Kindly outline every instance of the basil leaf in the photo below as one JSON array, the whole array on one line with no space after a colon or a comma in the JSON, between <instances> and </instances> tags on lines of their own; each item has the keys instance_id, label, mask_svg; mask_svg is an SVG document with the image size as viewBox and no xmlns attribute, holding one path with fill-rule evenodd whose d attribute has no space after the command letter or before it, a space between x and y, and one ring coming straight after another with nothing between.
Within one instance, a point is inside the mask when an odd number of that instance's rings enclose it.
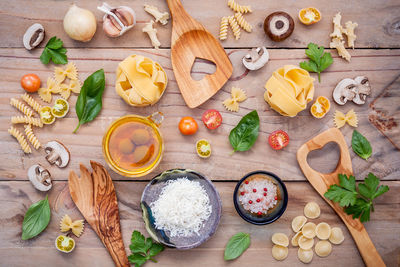
<instances>
[{"instance_id":1,"label":"basil leaf","mask_svg":"<svg viewBox=\"0 0 400 267\"><path fill-rule=\"evenodd\" d=\"M99 113L102 107L102 97L105 87L105 79L104 70L100 69L92 74L85 80L80 93L76 102L75 110L79 120L78 125L74 131L75 134L81 125L94 120Z\"/></svg>"},{"instance_id":2,"label":"basil leaf","mask_svg":"<svg viewBox=\"0 0 400 267\"><path fill-rule=\"evenodd\" d=\"M40 234L48 225L50 221L51 212L47 195L46 198L31 205L25 214L22 226L22 240L26 240L34 237Z\"/></svg>"},{"instance_id":3,"label":"basil leaf","mask_svg":"<svg viewBox=\"0 0 400 267\"><path fill-rule=\"evenodd\" d=\"M250 243L250 235L247 233L240 232L231 237L226 246L224 254L224 260L232 260L237 258L249 247Z\"/></svg>"},{"instance_id":4,"label":"basil leaf","mask_svg":"<svg viewBox=\"0 0 400 267\"><path fill-rule=\"evenodd\" d=\"M352 148L355 153L362 158L366 160L372 155L372 148L368 140L360 133L356 130L354 130L352 136Z\"/></svg>"},{"instance_id":5,"label":"basil leaf","mask_svg":"<svg viewBox=\"0 0 400 267\"><path fill-rule=\"evenodd\" d=\"M229 141L234 149L233 153L237 151L246 151L250 149L254 144L257 139L259 132L259 118L258 114L256 110L254 110L243 117L235 128L231 130L229 137Z\"/></svg>"}]
</instances>

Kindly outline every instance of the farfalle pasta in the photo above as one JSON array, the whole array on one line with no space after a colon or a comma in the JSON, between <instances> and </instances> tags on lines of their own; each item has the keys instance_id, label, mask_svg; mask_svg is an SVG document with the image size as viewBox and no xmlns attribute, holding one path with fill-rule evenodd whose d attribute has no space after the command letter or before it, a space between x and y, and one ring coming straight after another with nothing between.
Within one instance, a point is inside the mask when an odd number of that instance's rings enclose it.
<instances>
[{"instance_id":1,"label":"farfalle pasta","mask_svg":"<svg viewBox=\"0 0 400 267\"><path fill-rule=\"evenodd\" d=\"M66 67L64 70L62 67L55 67L54 72L54 77L56 81L60 83L64 81L66 77L72 80L77 80L78 78L78 71L75 64L72 62L70 62Z\"/></svg>"},{"instance_id":2,"label":"farfalle pasta","mask_svg":"<svg viewBox=\"0 0 400 267\"><path fill-rule=\"evenodd\" d=\"M307 107L307 103L313 99L314 93L314 85L313 83L314 79L310 76L309 72L294 65L286 65L275 71L265 85L266 91L264 95L264 99L271 107L273 109L282 115L292 117L296 116L301 111Z\"/></svg>"},{"instance_id":3,"label":"farfalle pasta","mask_svg":"<svg viewBox=\"0 0 400 267\"><path fill-rule=\"evenodd\" d=\"M336 128L340 128L344 126L346 123L347 122L350 126L355 127L359 126L358 125L358 120L357 115L352 108L350 111L349 111L345 114L337 110L335 111L334 118L334 123L336 127Z\"/></svg>"},{"instance_id":4,"label":"farfalle pasta","mask_svg":"<svg viewBox=\"0 0 400 267\"><path fill-rule=\"evenodd\" d=\"M38 93L41 99L45 102L50 103L52 98L52 93L59 93L60 91L60 83L58 82L54 79L50 77L48 77L46 85L46 87L40 88L38 91Z\"/></svg>"},{"instance_id":5,"label":"farfalle pasta","mask_svg":"<svg viewBox=\"0 0 400 267\"><path fill-rule=\"evenodd\" d=\"M231 97L223 101L223 104L227 110L234 112L237 112L239 109L239 102L242 102L247 99L247 97L244 91L241 89L237 87L232 87L231 92Z\"/></svg>"},{"instance_id":6,"label":"farfalle pasta","mask_svg":"<svg viewBox=\"0 0 400 267\"><path fill-rule=\"evenodd\" d=\"M70 97L71 93L72 92L77 94L80 93L81 86L79 82L79 80L70 80L70 81L68 84L64 83L60 84L60 92L61 97L67 100Z\"/></svg>"},{"instance_id":7,"label":"farfalle pasta","mask_svg":"<svg viewBox=\"0 0 400 267\"><path fill-rule=\"evenodd\" d=\"M64 215L60 222L60 228L61 232L67 232L71 230L74 235L78 237L81 235L84 229L84 221L82 220L78 220L72 221L72 220L68 214Z\"/></svg>"},{"instance_id":8,"label":"farfalle pasta","mask_svg":"<svg viewBox=\"0 0 400 267\"><path fill-rule=\"evenodd\" d=\"M116 91L124 100L127 104L134 106L146 106L155 104L161 97L164 92L167 85L167 76L160 64L146 57L139 55L131 55L119 63L116 73Z\"/></svg>"}]
</instances>

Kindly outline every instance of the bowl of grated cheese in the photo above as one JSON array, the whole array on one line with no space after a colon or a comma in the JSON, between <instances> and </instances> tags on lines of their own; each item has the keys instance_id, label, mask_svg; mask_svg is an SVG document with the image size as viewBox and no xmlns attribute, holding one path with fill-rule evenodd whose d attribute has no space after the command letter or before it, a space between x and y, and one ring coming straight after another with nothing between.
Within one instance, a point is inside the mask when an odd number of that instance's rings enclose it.
<instances>
[{"instance_id":1,"label":"bowl of grated cheese","mask_svg":"<svg viewBox=\"0 0 400 267\"><path fill-rule=\"evenodd\" d=\"M190 249L198 246L210 238L215 232L220 221L222 206L219 194L212 182L200 174L192 170L180 169L173 169L164 172L154 177L144 189L141 200L141 206L146 229L151 237L155 240L169 247L180 249Z\"/></svg>"}]
</instances>

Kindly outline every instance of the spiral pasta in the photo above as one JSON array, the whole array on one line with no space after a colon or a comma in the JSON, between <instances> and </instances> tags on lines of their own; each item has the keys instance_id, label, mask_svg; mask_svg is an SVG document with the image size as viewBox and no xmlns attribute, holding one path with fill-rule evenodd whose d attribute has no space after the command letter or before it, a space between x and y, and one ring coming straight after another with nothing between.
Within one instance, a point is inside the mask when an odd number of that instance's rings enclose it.
<instances>
[{"instance_id":1,"label":"spiral pasta","mask_svg":"<svg viewBox=\"0 0 400 267\"><path fill-rule=\"evenodd\" d=\"M228 6L234 11L236 12L245 13L252 12L251 7L252 6L240 5L233 0L229 0L228 2Z\"/></svg>"},{"instance_id":2,"label":"spiral pasta","mask_svg":"<svg viewBox=\"0 0 400 267\"><path fill-rule=\"evenodd\" d=\"M32 151L24 136L23 137L22 133L15 128L14 127L10 127L8 130L8 133L15 138L16 138L22 149L25 153L32 153Z\"/></svg>"},{"instance_id":3,"label":"spiral pasta","mask_svg":"<svg viewBox=\"0 0 400 267\"><path fill-rule=\"evenodd\" d=\"M23 123L28 124L39 127L43 127L43 122L38 118L34 118L26 116L13 116L11 119L11 123L15 124L19 124Z\"/></svg>"},{"instance_id":4,"label":"spiral pasta","mask_svg":"<svg viewBox=\"0 0 400 267\"><path fill-rule=\"evenodd\" d=\"M26 93L20 97L32 108L37 112L39 113L39 111L42 107L36 100L29 95L29 94Z\"/></svg>"},{"instance_id":5,"label":"spiral pasta","mask_svg":"<svg viewBox=\"0 0 400 267\"><path fill-rule=\"evenodd\" d=\"M16 108L20 111L25 115L29 117L31 117L33 115L33 111L27 106L20 101L20 100L13 98L11 98L10 101L10 105Z\"/></svg>"},{"instance_id":6,"label":"spiral pasta","mask_svg":"<svg viewBox=\"0 0 400 267\"><path fill-rule=\"evenodd\" d=\"M245 31L250 32L252 31L252 27L245 19L242 14L243 13L238 12L236 14L235 12L235 16L234 14L236 20L240 27L242 27Z\"/></svg>"},{"instance_id":7,"label":"spiral pasta","mask_svg":"<svg viewBox=\"0 0 400 267\"><path fill-rule=\"evenodd\" d=\"M233 31L233 33L235 37L236 40L240 39L240 28L235 18L233 17L235 16L230 16L228 19L228 21Z\"/></svg>"},{"instance_id":8,"label":"spiral pasta","mask_svg":"<svg viewBox=\"0 0 400 267\"><path fill-rule=\"evenodd\" d=\"M33 145L33 146L37 151L41 146L41 144L36 136L33 132L32 128L30 124L28 124L24 126L25 130L25 133L29 142Z\"/></svg>"},{"instance_id":9,"label":"spiral pasta","mask_svg":"<svg viewBox=\"0 0 400 267\"><path fill-rule=\"evenodd\" d=\"M219 39L221 40L225 40L227 39L228 27L228 17L222 17L221 20L220 26L220 30Z\"/></svg>"}]
</instances>

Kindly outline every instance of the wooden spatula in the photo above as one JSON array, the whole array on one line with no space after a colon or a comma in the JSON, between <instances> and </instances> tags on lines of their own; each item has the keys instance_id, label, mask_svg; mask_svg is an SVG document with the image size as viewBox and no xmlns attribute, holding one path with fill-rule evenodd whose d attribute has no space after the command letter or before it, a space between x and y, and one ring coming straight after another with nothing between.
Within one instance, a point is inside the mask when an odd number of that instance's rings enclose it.
<instances>
[{"instance_id":1,"label":"wooden spatula","mask_svg":"<svg viewBox=\"0 0 400 267\"><path fill-rule=\"evenodd\" d=\"M171 57L174 74L183 97L187 105L191 108L197 107L206 101L216 93L226 82L232 74L233 68L231 63L225 51L218 41L198 22L191 17L184 9L180 0L167 0L168 5L171 13L173 21L171 41ZM216 64L216 70L213 74L204 76L202 80L197 81L192 79L191 74L191 70L196 58L212 61Z\"/></svg>"},{"instance_id":2,"label":"wooden spatula","mask_svg":"<svg viewBox=\"0 0 400 267\"><path fill-rule=\"evenodd\" d=\"M335 128L332 128L316 136L301 146L297 152L297 159L301 169L308 180L315 189L321 196L335 211L343 221L349 230L366 265L371 267L382 266L386 266L376 249L362 223L357 219L353 219L352 216L346 214L341 206L325 198L324 194L332 184L339 184L338 175L339 174L353 175L351 160L347 145L341 131ZM311 168L307 162L307 156L309 152L318 149L320 149L330 142L334 142L338 144L340 149L340 159L334 172L327 174L320 173Z\"/></svg>"},{"instance_id":3,"label":"wooden spatula","mask_svg":"<svg viewBox=\"0 0 400 267\"><path fill-rule=\"evenodd\" d=\"M74 202L84 217L98 235L110 254L116 266L130 266L126 254L121 232L119 212L115 189L111 178L105 168L100 164L94 161L90 161L93 171L91 174L83 164L80 165L81 178L80 178L71 170L69 177L69 188L71 197Z\"/></svg>"}]
</instances>

